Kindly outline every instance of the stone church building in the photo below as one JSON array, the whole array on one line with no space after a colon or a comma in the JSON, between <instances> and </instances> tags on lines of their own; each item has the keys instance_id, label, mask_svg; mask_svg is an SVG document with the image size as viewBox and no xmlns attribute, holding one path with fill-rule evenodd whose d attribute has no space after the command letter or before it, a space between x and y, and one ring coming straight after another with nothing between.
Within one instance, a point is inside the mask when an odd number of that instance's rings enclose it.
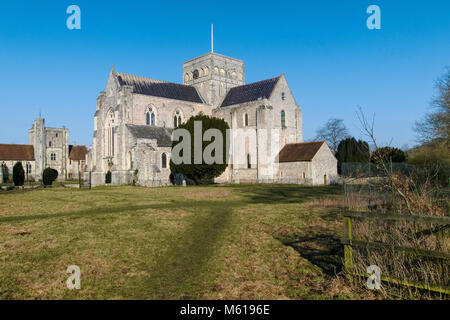
<instances>
[{"instance_id":1,"label":"stone church building","mask_svg":"<svg viewBox=\"0 0 450 320\"><path fill-rule=\"evenodd\" d=\"M245 67L243 61L214 53L209 53L183 63L182 84L174 83L118 72L111 68L105 90L98 95L94 120L93 143L87 157L87 167L91 174L92 186L105 184L106 173L111 172L111 184L130 184L134 179L139 185L150 186L169 185L172 132L179 125L191 117L200 113L222 118L228 123L232 132L230 154L231 160L225 172L215 181L223 183L262 182L286 182L318 184L329 184L337 178L337 162L325 142L303 143L302 128L302 110L295 100L284 75L245 85Z\"/></svg>"}]
</instances>

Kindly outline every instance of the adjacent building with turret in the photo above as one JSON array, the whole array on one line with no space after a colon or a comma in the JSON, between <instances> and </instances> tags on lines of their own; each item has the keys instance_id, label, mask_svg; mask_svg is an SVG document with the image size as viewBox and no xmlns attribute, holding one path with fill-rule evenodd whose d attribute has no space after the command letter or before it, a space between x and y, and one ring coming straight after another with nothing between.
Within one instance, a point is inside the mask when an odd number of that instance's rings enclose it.
<instances>
[{"instance_id":1,"label":"adjacent building with turret","mask_svg":"<svg viewBox=\"0 0 450 320\"><path fill-rule=\"evenodd\" d=\"M78 179L80 172L83 173L85 164L87 150L85 146L75 146L69 145L69 129L65 127L60 128L46 127L44 118L37 118L28 132L28 145L8 144L0 144L0 163L1 167L0 174L0 182L3 182L8 176L12 175L12 168L16 162L21 162L25 172L25 180L42 181L42 173L45 168L49 167L58 171L58 180Z\"/></svg>"}]
</instances>

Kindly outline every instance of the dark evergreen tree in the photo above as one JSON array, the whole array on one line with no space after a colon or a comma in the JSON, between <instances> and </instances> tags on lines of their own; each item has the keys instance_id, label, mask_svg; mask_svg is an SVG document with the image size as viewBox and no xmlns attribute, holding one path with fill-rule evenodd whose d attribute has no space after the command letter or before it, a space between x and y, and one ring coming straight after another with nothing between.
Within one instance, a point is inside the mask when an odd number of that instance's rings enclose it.
<instances>
[{"instance_id":1,"label":"dark evergreen tree","mask_svg":"<svg viewBox=\"0 0 450 320\"><path fill-rule=\"evenodd\" d=\"M190 144L191 154L189 163L185 163L175 164L172 160L174 156L178 156L172 150L172 157L170 163L170 167L173 177L183 175L190 179L196 184L210 183L215 177L217 177L224 172L227 166L227 155L226 153L228 140L227 138L227 130L229 127L225 120L201 114L192 117L186 122L180 125L177 129L186 129L190 134ZM215 162L211 164L206 163L204 158L201 159L201 163L195 165L194 158L194 141L196 138L202 141L201 151L202 155L206 147L216 142L214 137L211 141L203 141L204 132L210 129L218 129L222 135L222 157L219 153L216 158L220 157L220 161ZM202 129L201 132L201 137L195 137L194 126L195 121L200 121ZM172 141L172 149L180 143L183 143L183 137L178 141ZM216 157L215 149L211 154L214 157ZM183 152L180 152L179 157L183 157Z\"/></svg>"},{"instance_id":2,"label":"dark evergreen tree","mask_svg":"<svg viewBox=\"0 0 450 320\"><path fill-rule=\"evenodd\" d=\"M353 136L352 138L348 138L343 140L339 143L338 148L336 153L336 157L338 161L338 170L340 174L341 172L343 163L368 162L370 161L370 152L368 143L364 141L360 140L357 141Z\"/></svg>"},{"instance_id":3,"label":"dark evergreen tree","mask_svg":"<svg viewBox=\"0 0 450 320\"><path fill-rule=\"evenodd\" d=\"M13 181L15 186L22 186L24 185L25 177L25 173L21 162L17 162L13 167Z\"/></svg>"}]
</instances>

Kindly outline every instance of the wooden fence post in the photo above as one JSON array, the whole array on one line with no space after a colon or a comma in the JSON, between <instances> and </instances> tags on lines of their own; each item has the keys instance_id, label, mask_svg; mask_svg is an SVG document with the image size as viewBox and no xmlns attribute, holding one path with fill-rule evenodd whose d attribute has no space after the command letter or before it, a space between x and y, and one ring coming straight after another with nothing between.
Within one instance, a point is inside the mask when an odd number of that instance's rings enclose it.
<instances>
[{"instance_id":1,"label":"wooden fence post","mask_svg":"<svg viewBox=\"0 0 450 320\"><path fill-rule=\"evenodd\" d=\"M346 243L344 246L344 265L347 272L352 272L353 270L353 263L352 242L352 221L351 217L344 217L344 235Z\"/></svg>"}]
</instances>

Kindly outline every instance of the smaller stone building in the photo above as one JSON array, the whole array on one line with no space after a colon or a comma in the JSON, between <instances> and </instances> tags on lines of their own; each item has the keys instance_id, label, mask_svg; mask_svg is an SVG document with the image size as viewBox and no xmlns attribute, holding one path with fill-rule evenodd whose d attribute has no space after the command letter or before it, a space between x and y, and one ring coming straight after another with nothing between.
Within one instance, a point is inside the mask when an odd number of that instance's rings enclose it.
<instances>
[{"instance_id":1,"label":"smaller stone building","mask_svg":"<svg viewBox=\"0 0 450 320\"><path fill-rule=\"evenodd\" d=\"M35 164L35 160L34 149L32 145L6 144L0 144L0 183L7 182L10 176L12 177L13 167L17 162L21 162L25 173L25 180L28 181L34 179Z\"/></svg>"},{"instance_id":2,"label":"smaller stone building","mask_svg":"<svg viewBox=\"0 0 450 320\"><path fill-rule=\"evenodd\" d=\"M324 140L315 142L291 143L285 145L281 150L278 156L279 164L278 178L280 182L289 183L297 183L317 185L324 184L336 183L338 178L337 167L337 160Z\"/></svg>"},{"instance_id":3,"label":"smaller stone building","mask_svg":"<svg viewBox=\"0 0 450 320\"><path fill-rule=\"evenodd\" d=\"M58 173L58 180L77 179L79 174L85 171L87 148L84 146L75 146L69 145L69 129L65 127L59 128L46 127L44 118L36 118L31 129L28 130L29 145L9 144L0 144L0 183L4 181L7 176L12 175L12 169L16 162L21 162L25 172L26 181L41 181L43 170L48 167L55 169Z\"/></svg>"},{"instance_id":4,"label":"smaller stone building","mask_svg":"<svg viewBox=\"0 0 450 320\"><path fill-rule=\"evenodd\" d=\"M67 166L67 172L68 170L67 179L69 180L83 178L86 170L86 156L88 152L86 146L69 145L69 160Z\"/></svg>"}]
</instances>

